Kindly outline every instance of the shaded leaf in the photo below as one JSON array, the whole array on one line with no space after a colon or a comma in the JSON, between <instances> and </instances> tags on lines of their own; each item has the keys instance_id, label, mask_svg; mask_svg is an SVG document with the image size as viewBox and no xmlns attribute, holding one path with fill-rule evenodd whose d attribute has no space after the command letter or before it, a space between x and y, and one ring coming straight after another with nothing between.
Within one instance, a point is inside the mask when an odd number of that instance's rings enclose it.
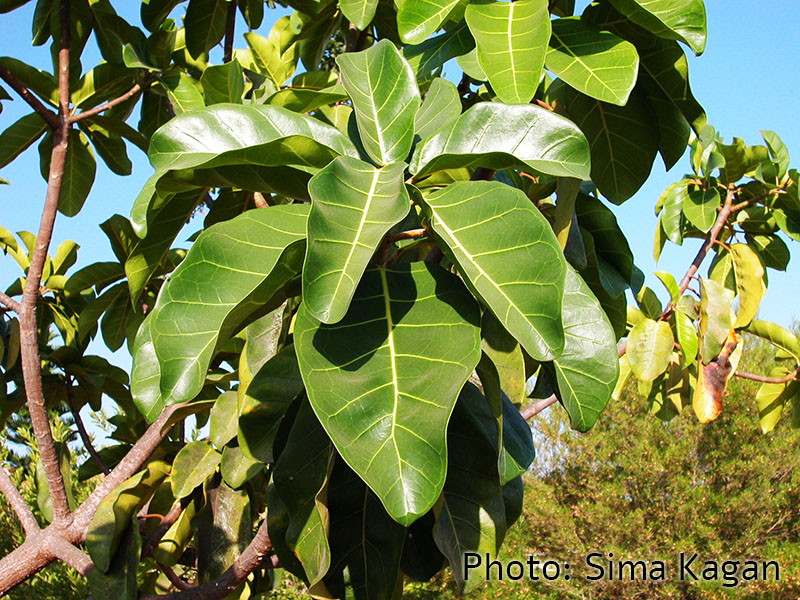
<instances>
[{"instance_id":1,"label":"shaded leaf","mask_svg":"<svg viewBox=\"0 0 800 600\"><path fill-rule=\"evenodd\" d=\"M214 473L221 460L221 455L207 442L201 441L187 443L178 453L173 462L173 472L171 478L172 494L178 499L188 496L198 486Z\"/></svg>"}]
</instances>

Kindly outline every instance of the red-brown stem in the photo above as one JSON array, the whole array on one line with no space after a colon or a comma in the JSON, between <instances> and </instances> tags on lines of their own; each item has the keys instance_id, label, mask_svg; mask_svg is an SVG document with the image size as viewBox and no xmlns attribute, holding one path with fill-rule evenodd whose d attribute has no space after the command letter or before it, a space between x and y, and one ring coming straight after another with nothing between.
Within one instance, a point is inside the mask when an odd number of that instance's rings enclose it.
<instances>
[{"instance_id":1,"label":"red-brown stem","mask_svg":"<svg viewBox=\"0 0 800 600\"><path fill-rule=\"evenodd\" d=\"M4 292L0 291L0 302L8 308L8 309L18 313L20 312L22 307L21 303L20 303L9 296Z\"/></svg>"},{"instance_id":2,"label":"red-brown stem","mask_svg":"<svg viewBox=\"0 0 800 600\"><path fill-rule=\"evenodd\" d=\"M172 568L162 563L158 562L157 565L161 571L165 574L168 579L174 586L180 590L188 590L193 588L192 584L181 579L175 572Z\"/></svg>"},{"instance_id":3,"label":"red-brown stem","mask_svg":"<svg viewBox=\"0 0 800 600\"><path fill-rule=\"evenodd\" d=\"M555 394L553 394L546 398L536 401L521 409L520 413L525 420L530 420L530 419L558 401L558 399Z\"/></svg>"},{"instance_id":4,"label":"red-brown stem","mask_svg":"<svg viewBox=\"0 0 800 600\"><path fill-rule=\"evenodd\" d=\"M388 253L391 246L395 242L407 239L415 239L426 236L428 232L426 228L419 228L417 229L409 230L386 236L381 245L379 252L379 264L383 265L387 265Z\"/></svg>"},{"instance_id":5,"label":"red-brown stem","mask_svg":"<svg viewBox=\"0 0 800 600\"><path fill-rule=\"evenodd\" d=\"M27 535L32 535L40 530L38 523L29 508L27 504L14 484L5 468L0 466L0 491L5 495Z\"/></svg>"},{"instance_id":6,"label":"red-brown stem","mask_svg":"<svg viewBox=\"0 0 800 600\"><path fill-rule=\"evenodd\" d=\"M224 53L223 62L227 63L231 61L233 56L233 46L234 38L237 3L233 1L231 1L228 6L226 17L226 26L224 42Z\"/></svg>"},{"instance_id":7,"label":"red-brown stem","mask_svg":"<svg viewBox=\"0 0 800 600\"><path fill-rule=\"evenodd\" d=\"M114 99L108 101L91 109L69 116L69 123L76 123L83 120L100 114L128 100L149 86L149 83L136 83L132 88L122 95Z\"/></svg>"},{"instance_id":8,"label":"red-brown stem","mask_svg":"<svg viewBox=\"0 0 800 600\"><path fill-rule=\"evenodd\" d=\"M21 98L31 106L35 112L41 116L51 129L55 130L59 128L60 122L57 114L48 108L29 90L25 86L22 82L18 80L6 66L0 64L0 77L13 89L19 94Z\"/></svg>"},{"instance_id":9,"label":"red-brown stem","mask_svg":"<svg viewBox=\"0 0 800 600\"><path fill-rule=\"evenodd\" d=\"M190 589L157 596L143 596L140 600L215 600L224 598L234 590L254 571L258 568L266 566L274 567L274 563L265 560L272 547L268 534L266 519L248 546L225 573L215 580Z\"/></svg>"},{"instance_id":10,"label":"red-brown stem","mask_svg":"<svg viewBox=\"0 0 800 600\"><path fill-rule=\"evenodd\" d=\"M169 529L179 518L184 508L181 502L174 504L164 517L150 536L144 541L141 554L141 558L143 559L150 555L155 548Z\"/></svg>"},{"instance_id":11,"label":"red-brown stem","mask_svg":"<svg viewBox=\"0 0 800 600\"><path fill-rule=\"evenodd\" d=\"M59 13L61 34L59 56L59 97L60 105L59 126L55 131L45 204L26 282L19 314L21 360L28 407L53 506L55 524L68 525L70 518L70 512L64 480L61 474L45 405L43 392L37 330L37 304L42 273L53 231L61 189L70 130L69 117L69 78L70 0L61 0Z\"/></svg>"},{"instance_id":12,"label":"red-brown stem","mask_svg":"<svg viewBox=\"0 0 800 600\"><path fill-rule=\"evenodd\" d=\"M797 380L799 372L800 371L796 370L782 377L768 377L741 371L736 371L734 374L738 377L764 383L768 383L777 384L786 383L790 381Z\"/></svg>"},{"instance_id":13,"label":"red-brown stem","mask_svg":"<svg viewBox=\"0 0 800 600\"><path fill-rule=\"evenodd\" d=\"M554 107L547 103L541 100L537 99L533 99L532 102L540 107L550 111L555 111Z\"/></svg>"},{"instance_id":14,"label":"red-brown stem","mask_svg":"<svg viewBox=\"0 0 800 600\"><path fill-rule=\"evenodd\" d=\"M81 418L75 399L71 380L67 382L67 396L71 412L83 444L91 457L98 466L103 474L108 475L111 471L104 462L94 447Z\"/></svg>"}]
</instances>

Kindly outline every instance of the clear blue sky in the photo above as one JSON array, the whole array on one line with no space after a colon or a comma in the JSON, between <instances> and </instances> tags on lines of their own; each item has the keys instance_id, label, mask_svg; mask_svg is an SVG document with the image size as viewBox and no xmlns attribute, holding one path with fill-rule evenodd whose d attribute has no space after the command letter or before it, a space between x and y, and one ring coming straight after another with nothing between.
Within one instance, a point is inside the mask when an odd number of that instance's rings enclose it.
<instances>
[{"instance_id":1,"label":"clear blue sky","mask_svg":"<svg viewBox=\"0 0 800 600\"><path fill-rule=\"evenodd\" d=\"M754 2L750 0L708 0L709 38L706 54L698 58L690 57L691 80L695 94L708 113L709 120L725 138L741 137L749 144L760 143L759 129L772 129L779 133L793 155L793 166L800 166L800 125L797 118L800 89L799 46L797 40L797 25L800 21L800 3L795 0L774 0L770 2ZM151 171L145 156L131 145L128 152L134 162L134 174L126 178L118 178L99 163L96 184L80 216L70 219L61 216L56 225L54 243L72 238L81 244L78 267L100 260L113 260L113 255L97 224L116 212L127 216L139 190ZM664 292L651 272L656 268L670 271L680 278L696 251L699 241L690 239L684 249L668 244L657 268L652 256L653 233L656 225L653 207L661 191L688 170L688 162L685 156L670 173L665 173L661 161L655 163L651 177L639 193L616 211L622 227L628 236L638 265L647 275L647 283L664 298ZM0 225L12 231L25 230L36 232L46 184L39 175L39 154L33 147L0 173L12 186L0 186ZM800 289L800 244L792 243L789 247L797 253L787 275L769 271L770 287L761 314L785 326L790 325L800 312L794 303ZM0 16L3 34L0 44L0 55L16 56L44 68L51 68L48 47L33 48L30 44L31 16L35 2L31 3L9 15ZM29 111L21 99L5 103L0 118L0 127L4 128ZM19 276L16 264L8 257L0 256L0 284L4 288ZM125 8L124 15L138 24L138 2L127 0L115 4ZM130 364L124 348L111 359L124 368ZM90 64L98 55L91 41L85 55L85 63ZM268 31L278 12L273 10L265 21L264 32ZM188 225L191 231L202 226L199 222Z\"/></svg>"}]
</instances>

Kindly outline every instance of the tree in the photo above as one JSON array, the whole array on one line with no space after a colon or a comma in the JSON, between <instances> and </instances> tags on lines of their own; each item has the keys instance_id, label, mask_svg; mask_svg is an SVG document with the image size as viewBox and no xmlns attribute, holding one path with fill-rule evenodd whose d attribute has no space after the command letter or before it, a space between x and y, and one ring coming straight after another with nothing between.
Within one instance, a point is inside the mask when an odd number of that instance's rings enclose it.
<instances>
[{"instance_id":1,"label":"tree","mask_svg":"<svg viewBox=\"0 0 800 600\"><path fill-rule=\"evenodd\" d=\"M743 328L768 339L794 362L780 377L738 373L770 385L760 398L770 416L795 393L799 342L793 334L755 318L767 266L784 265L779 229L796 239L800 212L796 171L788 171L788 152L775 134L765 134L765 146L723 145L690 92L683 43L699 55L706 44L703 1L691 0L677 12L667 0L597 2L575 18L567 1L470 2L286 2L294 10L261 37L264 4L258 0L190 0L182 20L168 18L180 2L155 0L141 5L142 29L121 18L108 0L37 0L33 43L52 43L55 76L12 58L0 58L0 78L34 110L2 133L3 165L37 141L49 184L39 234L0 232L2 247L17 260L26 275L2 293L6 416L27 405L42 464L42 489L54 509L43 530L4 469L0 485L28 535L24 543L0 562L0 594L58 558L86 575L95 596L223 598L266 593L278 564L305 580L314 596L381 598L397 595L405 577L427 579L449 562L461 589L476 585L462 576L464 551L496 552L522 504L522 479L535 454L526 419L558 401L579 432L593 427L620 380L620 367L635 374L664 417L680 409L691 394L700 420L714 419L738 360ZM693 174L669 190L662 204L662 231L673 243L699 236L702 247L680 284L664 275L672 299L664 310L647 287L608 205L627 200L647 177L657 154L671 167L691 140ZM126 143L146 148L155 171L134 203L130 218L115 215L101 225L118 261L91 264L70 275L78 247L69 241L48 256L54 219L79 213L94 179L96 154L118 175L130 172ZM102 479L80 506L73 499L46 411L67 406ZM96 451L79 418L81 405L99 408L104 394L116 404L112 445ZM111 350L127 343L134 357L130 376L87 350L98 332ZM210 209L189 253L172 248L178 234L200 205ZM684 294L711 250L717 255L697 301ZM105 60L83 74L79 58L92 33ZM184 423L190 415L209 426L209 438L186 442ZM444 63L455 58L465 73L458 86L438 76ZM246 49L233 49L238 11L247 24ZM527 403L524 382L536 376L535 403ZM223 43L223 64L210 64L209 51ZM627 288L636 291L639 309L626 310ZM136 129L126 123L137 105L141 113ZM1 2L6 13L26 1Z\"/></svg>"}]
</instances>

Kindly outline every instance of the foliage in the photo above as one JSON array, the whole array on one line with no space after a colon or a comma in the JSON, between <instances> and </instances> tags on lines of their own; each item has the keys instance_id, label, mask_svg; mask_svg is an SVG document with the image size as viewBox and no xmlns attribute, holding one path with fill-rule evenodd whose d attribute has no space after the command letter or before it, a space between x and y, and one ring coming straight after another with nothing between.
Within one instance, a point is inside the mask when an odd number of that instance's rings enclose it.
<instances>
[{"instance_id":1,"label":"foliage","mask_svg":"<svg viewBox=\"0 0 800 600\"><path fill-rule=\"evenodd\" d=\"M316 597L392 598L401 593L404 577L426 581L450 561L459 590L471 587L457 568L464 551L498 552L523 503L521 478L535 457L531 435L521 412L525 382L535 377L534 397L562 405L574 430L588 431L631 371L659 417L673 417L691 398L700 421L717 419L728 380L737 370L745 329L772 341L792 362L758 392L763 430L771 429L795 391L800 342L795 335L755 318L766 284L765 266L784 269L789 253L776 231L798 238L797 174L778 135L765 131L765 146L723 145L691 93L683 44L699 55L707 43L703 0L688 0L677 11L668 0L602 0L573 17L574 2L450 2L362 0L286 0L290 11L261 36L265 5L261 0L150 0L141 4L141 28L120 16L109 0L36 0L32 43L53 43L53 75L10 57L0 59L0 75L34 110L0 135L0 167L37 142L48 189L40 237L0 229L0 244L25 273L2 294L2 419L17 413L26 401L42 457L39 479L50 491L43 514L54 525L23 543L34 546L50 536L85 549L68 555L88 576L93 596L130 598L191 587L198 597L249 597L270 591L277 563L306 582ZM658 153L669 168L690 144L693 174L669 189L657 208L662 217L656 247L697 236L705 241L683 281L662 273L671 300L664 310L638 268L610 207L628 200L645 181ZM47 256L56 207L67 218L80 212L95 179L96 155L118 176L131 172L128 143L146 149L154 171L126 216L115 215L101 225L117 259L73 272L78 245L69 241ZM89 502L76 504L66 449L49 440L45 407L98 408L104 395L115 403L110 445L98 453L83 439L98 470L111 470ZM130 375L87 351L99 334L112 351L126 344L134 359ZM0 594L57 557L45 549L0 582ZM200 206L210 209L188 252L172 246ZM716 257L695 301L685 294L696 269L712 249ZM80 57L92 33L104 61L84 71ZM465 73L458 86L440 77L444 64L455 58ZM192 415L210 438L186 443L186 419ZM233 49L237 18L246 21L245 48ZM145 507L163 520L140 528L135 516ZM625 336L629 350L619 365L617 342ZM2 13L20 7L26 0L0 2ZM639 308L625 306L628 288Z\"/></svg>"}]
</instances>

